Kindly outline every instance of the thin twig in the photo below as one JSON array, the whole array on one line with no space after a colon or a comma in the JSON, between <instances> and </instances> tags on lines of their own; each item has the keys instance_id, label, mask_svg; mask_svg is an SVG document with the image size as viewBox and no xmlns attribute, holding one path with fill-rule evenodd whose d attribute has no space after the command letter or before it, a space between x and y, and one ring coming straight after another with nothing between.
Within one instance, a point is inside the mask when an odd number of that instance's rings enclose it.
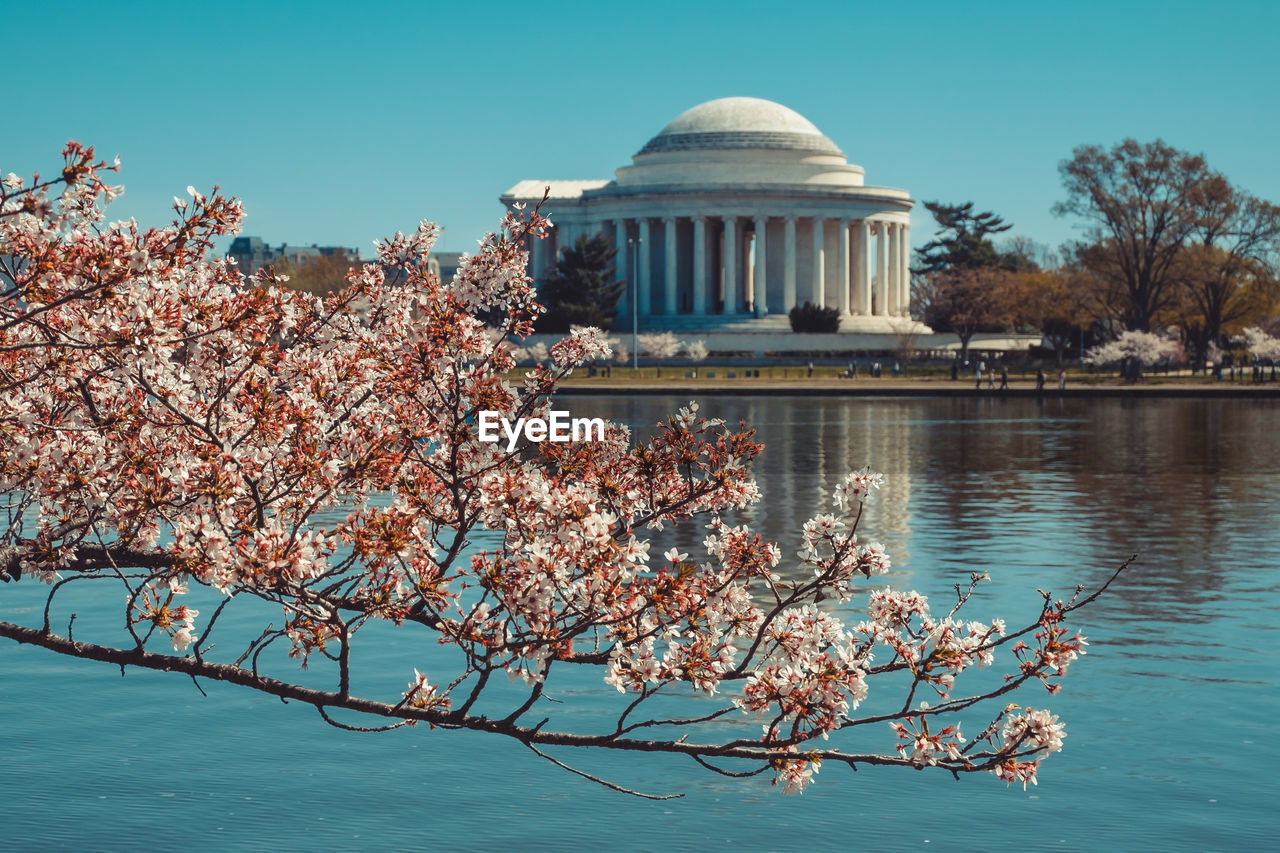
<instances>
[{"instance_id":1,"label":"thin twig","mask_svg":"<svg viewBox=\"0 0 1280 853\"><path fill-rule=\"evenodd\" d=\"M650 800L666 800L684 797L682 793L663 795L648 794L623 787L575 768L541 751L531 743L525 742L526 746L538 755L561 768L601 785L612 790Z\"/></svg>"}]
</instances>

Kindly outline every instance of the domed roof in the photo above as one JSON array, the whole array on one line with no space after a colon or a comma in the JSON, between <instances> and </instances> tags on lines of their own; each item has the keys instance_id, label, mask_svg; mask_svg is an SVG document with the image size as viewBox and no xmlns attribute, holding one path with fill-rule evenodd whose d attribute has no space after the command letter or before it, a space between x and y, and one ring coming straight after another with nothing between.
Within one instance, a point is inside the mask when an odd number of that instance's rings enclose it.
<instances>
[{"instance_id":1,"label":"domed roof","mask_svg":"<svg viewBox=\"0 0 1280 853\"><path fill-rule=\"evenodd\" d=\"M687 110L672 121L638 153L643 154L673 151L729 149L779 149L838 155L843 153L809 121L798 113L780 104L768 100L750 97L729 97L709 101Z\"/></svg>"}]
</instances>

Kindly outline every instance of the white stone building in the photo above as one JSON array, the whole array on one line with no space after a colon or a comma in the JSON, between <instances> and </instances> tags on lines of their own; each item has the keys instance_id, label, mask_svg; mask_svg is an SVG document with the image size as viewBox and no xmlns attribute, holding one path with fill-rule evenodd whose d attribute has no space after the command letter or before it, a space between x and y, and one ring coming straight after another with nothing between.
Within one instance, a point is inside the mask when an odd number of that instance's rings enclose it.
<instances>
[{"instance_id":1,"label":"white stone building","mask_svg":"<svg viewBox=\"0 0 1280 853\"><path fill-rule=\"evenodd\" d=\"M849 163L839 148L804 117L782 105L758 98L732 97L705 102L679 115L654 137L610 180L525 180L501 195L504 205L537 203L549 186L551 197L543 209L556 225L550 236L531 247L531 275L540 280L553 268L559 249L583 234L606 233L618 248L618 275L629 283L619 307L620 321L637 308L640 328L690 330L786 328L782 319L793 306L807 301L836 308L842 314L841 333L884 334L902 326L909 308L909 212L914 204L907 190L865 186L863 167Z\"/></svg>"}]
</instances>

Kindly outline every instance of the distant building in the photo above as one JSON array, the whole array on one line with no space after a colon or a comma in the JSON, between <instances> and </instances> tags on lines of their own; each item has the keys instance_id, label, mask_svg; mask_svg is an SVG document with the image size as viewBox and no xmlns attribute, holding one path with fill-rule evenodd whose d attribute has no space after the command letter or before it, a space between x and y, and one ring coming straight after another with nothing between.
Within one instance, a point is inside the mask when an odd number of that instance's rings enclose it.
<instances>
[{"instance_id":1,"label":"distant building","mask_svg":"<svg viewBox=\"0 0 1280 853\"><path fill-rule=\"evenodd\" d=\"M438 276L442 282L449 283L456 274L463 253L456 252L440 252L434 251L429 255L428 266L430 271Z\"/></svg>"},{"instance_id":2,"label":"distant building","mask_svg":"<svg viewBox=\"0 0 1280 853\"><path fill-rule=\"evenodd\" d=\"M234 239L227 254L235 259L241 272L247 275L251 274L265 266L284 261L296 268L311 258L338 255L344 257L351 265L358 265L360 261L359 250L343 247L322 247L315 244L308 246L291 246L282 243L277 249L269 246L260 237L246 237L242 236Z\"/></svg>"},{"instance_id":3,"label":"distant building","mask_svg":"<svg viewBox=\"0 0 1280 853\"><path fill-rule=\"evenodd\" d=\"M341 255L350 265L357 266L361 263L358 250L344 247L298 246L281 245L277 248L271 247L258 237L241 237L234 239L227 254L236 260L238 268L248 276L265 266L285 261L296 268L312 257ZM428 263L428 268L445 282L450 281L456 274L462 255L458 252L431 252Z\"/></svg>"}]
</instances>

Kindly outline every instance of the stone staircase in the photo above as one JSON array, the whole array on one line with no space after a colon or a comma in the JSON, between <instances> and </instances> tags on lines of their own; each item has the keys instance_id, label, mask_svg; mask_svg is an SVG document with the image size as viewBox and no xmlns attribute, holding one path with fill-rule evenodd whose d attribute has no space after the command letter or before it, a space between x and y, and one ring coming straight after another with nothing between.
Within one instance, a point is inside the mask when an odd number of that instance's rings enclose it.
<instances>
[{"instance_id":1,"label":"stone staircase","mask_svg":"<svg viewBox=\"0 0 1280 853\"><path fill-rule=\"evenodd\" d=\"M767 315L759 318L744 314L728 316L720 315L699 316L693 315L658 315L640 318L638 326L640 332L661 331L671 331L677 334L694 332L717 333L767 332L772 333L791 331L788 315L782 314ZM613 326L615 333L630 331L632 325L630 317L618 317Z\"/></svg>"}]
</instances>

